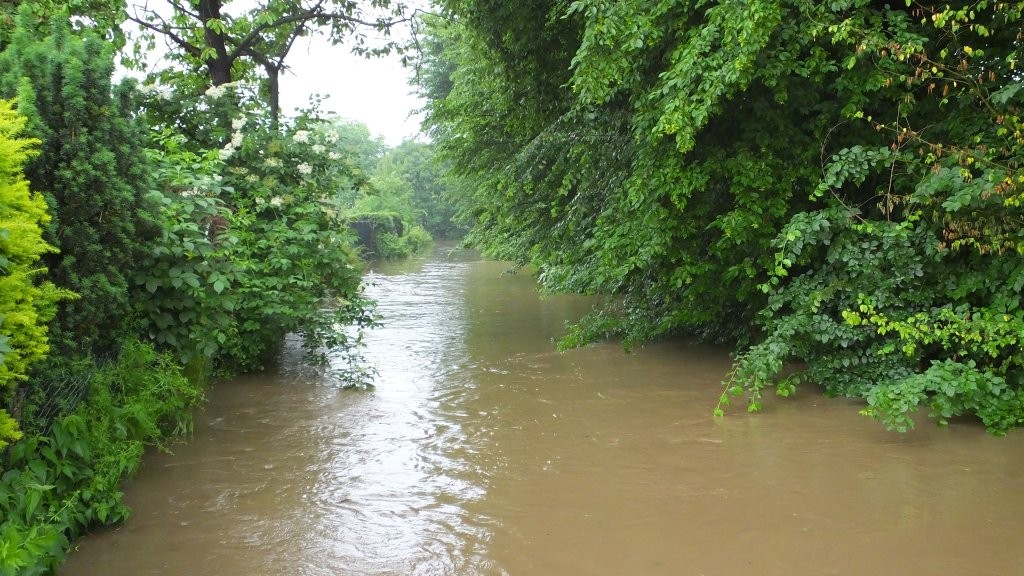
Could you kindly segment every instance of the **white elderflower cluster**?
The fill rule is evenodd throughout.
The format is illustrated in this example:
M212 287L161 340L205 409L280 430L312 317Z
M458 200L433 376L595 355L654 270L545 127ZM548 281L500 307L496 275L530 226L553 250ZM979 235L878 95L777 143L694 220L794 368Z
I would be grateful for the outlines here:
M244 116L240 116L232 121L232 125L233 131L230 142L223 148L219 151L219 156L221 160L227 160L236 152L241 145L244 139L244 135L241 131L244 127L247 121Z
M236 82L231 82L216 86L212 86L206 90L205 95L210 98L215 100L220 98L237 87L238 83Z
M277 168L282 166L282 162L279 158L273 157L265 159L264 164L266 167L273 168Z
M312 166L307 163L303 162L296 167L300 174L308 176L312 173Z
M154 83L139 84L137 88L139 93L145 96L155 96L164 100L172 100L172 91L169 89L163 88Z
M300 130L295 132L293 136L293 140L297 143L308 143L310 136L310 132L306 130Z

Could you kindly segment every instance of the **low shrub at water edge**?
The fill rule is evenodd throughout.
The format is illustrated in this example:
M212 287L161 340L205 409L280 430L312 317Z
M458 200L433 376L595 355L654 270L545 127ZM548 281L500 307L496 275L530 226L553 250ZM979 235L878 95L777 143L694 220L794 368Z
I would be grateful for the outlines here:
M412 254L416 254L426 251L433 243L433 237L425 228L419 225L414 225L409 230L404 239Z
M395 260L405 258L422 252L430 246L433 240L429 233L422 227L418 225L412 225L406 229L404 235L399 235L387 232L381 233L377 236L377 257L386 260Z
M114 524L125 519L130 511L123 503L119 485L138 469L146 445L163 446L192 429L191 410L203 399L201 385L186 379L170 357L155 352L150 345L134 342L126 345L115 362L93 369L87 395L72 412L58 418L40 432L26 435L3 455L0 483L0 576L24 576L52 573L62 562L70 542L92 526Z

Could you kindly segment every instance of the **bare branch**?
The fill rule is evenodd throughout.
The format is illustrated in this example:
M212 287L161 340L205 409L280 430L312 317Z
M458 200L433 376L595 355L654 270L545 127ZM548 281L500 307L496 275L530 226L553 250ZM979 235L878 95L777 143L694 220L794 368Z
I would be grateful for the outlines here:
M188 9L177 0L167 0L175 10L176 10L197 20L201 20L199 14Z
M250 54L250 50L258 43L264 32L295 23L301 23L298 29L303 29L308 22L314 22L320 24L328 22L341 22L380 29L388 29L396 25L411 21L415 18L416 12L409 16L397 19L373 22L365 20L346 14L323 12L323 0L320 0L313 6L301 12L284 16L272 22L255 27L241 40L235 44L235 57L241 54Z
M153 11L143 8L144 12L154 16L159 21L159 25L148 21L136 14L126 14L127 19L143 28L156 33L168 39L192 56L198 58L201 54L201 49L172 31L175 29L169 25L164 19ZM137 10L139 5L135 5Z

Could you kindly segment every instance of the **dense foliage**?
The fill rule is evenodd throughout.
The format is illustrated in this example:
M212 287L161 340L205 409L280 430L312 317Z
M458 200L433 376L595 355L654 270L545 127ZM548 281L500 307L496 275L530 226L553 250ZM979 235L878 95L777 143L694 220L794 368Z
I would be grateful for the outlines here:
M0 471L0 574L31 575L52 573L62 560L69 542L93 525L114 523L125 519L130 512L121 501L120 482L138 469L144 446L155 444L160 446L191 430L191 410L203 397L199 385L186 379L170 358L155 353L151 347L135 343L124 347L117 362L101 366L83 366L79 368L89 376L82 378L88 388L86 398L73 411L58 418L44 430L15 443L5 454Z
M123 18L124 0L0 0L0 50L4 49L12 38L21 11L21 29L42 37L46 35L54 22L65 21L100 34L117 45L123 44L124 38L119 26Z
M116 49L126 44L117 27L124 15L121 0L0 1L0 97L18 101L0 100L0 574L47 574L56 569L70 540L96 525L119 522L127 515L117 485L138 467L145 444L161 446L190 430L189 415L211 373L225 375L260 369L275 357L287 334L300 335L313 361L331 360L339 386L364 385L358 347L363 327L373 324L372 304L361 295L361 251L351 224L374 206L398 211L390 256L407 254L431 241L421 225L427 215L415 209L412 171L381 160L390 151L363 126L319 117L315 106L296 118L282 118L273 99L277 75L296 36L329 28L336 40L388 22L359 22L360 6L346 2L318 3L316 13L305 13L298 2L273 2L247 15L190 21L185 13L174 29L186 42L201 42L200 54L185 52L167 55L172 68L114 84ZM216 55L219 47L249 33L255 34L226 69ZM122 61L139 63L146 46L132 42ZM216 9L228 3L204 0L189 5ZM414 171L422 182L433 183L420 162ZM169 3L174 10L191 10L183 3ZM198 70L180 63L204 63Z
M46 328L59 293L52 283L39 283L37 277L46 271L40 267L39 259L45 253L54 249L42 239L42 226L50 219L42 196L31 192L22 172L23 165L36 151L37 141L21 137L27 119L14 112L10 101L0 100L0 451L11 441L22 437L17 424L3 408L12 400L16 386L28 378L29 365L43 358L49 349Z
M131 103L124 87L112 90L113 54L103 39L87 32L73 34L67 22L54 21L49 34L38 40L27 25L16 30L11 44L0 56L0 96L19 96L19 111L29 117L28 133L42 141L40 153L25 169L33 190L45 195L52 215L45 238L58 249L42 256L50 279L58 286L74 291L80 297L63 301L50 331L50 339L59 356L112 353L123 334L124 311L128 308L132 266L139 262L146 243L155 231L150 222L152 210L143 197L149 174L143 155L143 135L131 118Z
M608 303L571 331L566 346L617 335L632 343L681 332L752 346L739 357L722 403L748 390L750 409L757 410L765 385L787 396L799 382L813 380L832 394L864 397L869 413L895 429L908 429L916 406L926 403L941 423L959 414L975 414L995 433L1024 422L1021 294L1024 265L1022 230L1019 47L1021 4L988 2L893 5L862 0L810 1L629 2L536 0L523 5L447 0L442 18L428 20L419 80L432 136L461 179L465 211L477 220L471 238L501 256L535 264L546 289L605 295ZM796 359L805 368L779 381L781 369Z
M408 141L393 149L389 149L380 138L373 138L364 124L336 121L331 123L329 132L335 157L354 159L349 165L351 177L347 186L339 187L333 198L345 213L350 226L357 232L359 247L365 257L385 259L405 258L422 251L431 244L433 231L427 228L433 222L450 222L451 214L446 214L441 204L435 201L419 202L433 197L440 183L441 175L431 172L427 164L432 157L429 145ZM408 150L418 150L421 154L409 155ZM428 150L419 150L420 145Z
M344 0L320 0L312 3L299 0L265 0L243 3L230 0L195 0L185 3L168 0L164 2L133 3L127 13L128 20L139 28L133 61L140 63L159 41L173 47L166 59L167 66L158 71L163 82L191 90L239 82L255 86L258 97L266 106L271 123L276 127L280 114L279 96L280 74L287 69L286 61L298 38L320 34L326 36L332 43L351 42L359 50L373 52L387 51L398 47L390 41L378 46L367 44L367 32L374 31L387 35L392 27L405 21L405 4L382 0L365 3Z
M406 141L387 153L382 169L389 169L409 187L413 216L431 236L436 238L453 239L461 238L467 231L465 225L458 220L454 201L450 194L447 176L448 167L437 159L432 144L412 141Z
M241 320L232 357L243 366L268 350L274 350L288 332L301 333L310 352L317 353L346 347L349 337L345 327L371 323L368 304L361 296L360 265L342 207L335 195L359 183L350 163L342 160L341 154L329 149L337 140L330 123L312 122L287 134L253 134L237 152L239 162L228 170L228 202L237 214L250 219L244 228L237 228L239 253L235 258L245 278L237 287ZM263 350L245 349L262 346Z

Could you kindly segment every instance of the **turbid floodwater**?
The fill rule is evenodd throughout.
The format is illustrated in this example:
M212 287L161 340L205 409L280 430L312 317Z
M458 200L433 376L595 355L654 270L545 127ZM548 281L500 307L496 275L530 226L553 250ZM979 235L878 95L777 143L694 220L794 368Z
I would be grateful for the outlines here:
M718 421L710 415L731 361L726 350L683 342L661 343L627 354L611 343L558 354L551 341L590 307L586 298L539 296L529 275L505 275L506 265L442 245L427 257L377 267L367 278L385 324L367 335L366 357L379 373L372 391L341 391L290 346L275 370L218 384L198 417L194 438L171 454L149 453L140 474L125 489L134 514L124 525L83 538L61 572L63 576L102 575L278 576L377 575L652 575L1024 575L1024 434L993 438L974 422L957 422L944 430L924 421L914 432L899 436L858 415L859 402L825 398L809 386L789 400L770 400L761 414L748 415L739 408Z

